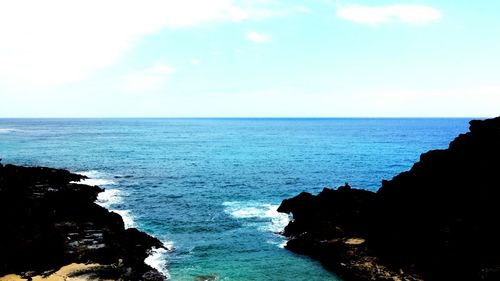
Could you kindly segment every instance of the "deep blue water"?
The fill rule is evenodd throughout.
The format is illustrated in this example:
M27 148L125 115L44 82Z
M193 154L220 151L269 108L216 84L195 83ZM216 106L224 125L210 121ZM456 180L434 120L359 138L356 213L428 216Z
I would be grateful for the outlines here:
M199 276L212 276L218 280L338 280L334 275L326 271L316 262L289 252L280 247L284 240L277 234L287 222L287 216L276 214L275 209L282 200L304 191L316 193L325 187L335 187L347 182L352 186L376 191L382 179L387 179L411 167L421 153L431 149L444 148L457 134L468 131L468 119L0 119L0 157L4 163L58 167L88 174L93 180L88 182L101 185L107 190L100 198L100 203L119 212L133 225L161 239L173 250L155 255L150 262L159 267L166 260L165 269L173 280L193 280Z

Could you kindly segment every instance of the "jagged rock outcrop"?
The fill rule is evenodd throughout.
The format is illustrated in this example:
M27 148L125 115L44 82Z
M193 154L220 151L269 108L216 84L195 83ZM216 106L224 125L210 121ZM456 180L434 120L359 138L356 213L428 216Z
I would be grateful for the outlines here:
M98 187L74 183L86 177L63 170L39 167L24 167L0 164L0 276L12 273L16 273L26 276L42 273L46 274L70 263L97 263L102 265L83 272L87 276L91 275L97 278L117 280L164 280L163 275L143 262L152 247L163 247L159 240L133 228L125 230L122 218L117 214L109 211L95 203L98 193L104 190Z
M285 228L284 235L291 237L286 248L318 259L327 267L347 280L500 280L500 117L492 119L470 121L470 132L461 135L451 142L448 149L430 151L421 155L420 160L408 171L402 173L388 181L384 180L377 193L351 188L347 185L336 190L326 189L315 196L305 193L283 201L278 211L293 214L294 220Z

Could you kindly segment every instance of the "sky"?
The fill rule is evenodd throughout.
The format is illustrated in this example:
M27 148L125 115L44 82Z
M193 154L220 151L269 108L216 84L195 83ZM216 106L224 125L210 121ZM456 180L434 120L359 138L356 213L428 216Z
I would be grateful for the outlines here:
M395 1L273 0L140 0L75 1L59 0L0 0L0 117L490 117L500 115L500 1L484 0Z

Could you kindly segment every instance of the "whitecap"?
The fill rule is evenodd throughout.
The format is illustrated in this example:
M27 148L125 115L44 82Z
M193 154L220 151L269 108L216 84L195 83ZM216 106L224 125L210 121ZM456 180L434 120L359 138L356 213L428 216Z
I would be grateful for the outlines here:
M272 223L269 226L268 230L269 230L276 233L278 232L282 232L284 229L289 223L291 219L290 215L285 213L281 213L277 211L279 205L269 205L269 209L266 212L266 216L270 218Z
M231 215L237 218L252 218L254 217L259 218L266 217L266 210L262 209L259 209L255 207L244 207L246 208L236 209L230 212Z
M285 239L283 242L278 245L278 247L284 249L287 244L288 240Z
M110 185L114 185L115 183L115 182L109 179L94 179L88 178L90 179L84 179L79 182L79 183L94 186L101 186L99 187Z
M88 178L75 183L77 183L84 184L94 186L107 186L116 184L112 179L111 181L110 176L109 176L102 172L94 170L89 170L91 171L87 171L75 172L78 174L83 175L87 177Z
M20 132L23 130L12 128L0 128L0 134L6 134L16 132Z
M170 275L167 269L167 262L166 255L169 250L173 249L173 242L171 241L167 241L163 243L163 244L165 248L155 248L151 250L150 255L146 258L144 262L148 265L162 273L167 279L170 279Z
M241 219L249 219L254 218L259 219L263 219L264 223L259 227L260 230L273 232L276 233L281 232L284 228L290 221L290 216L287 214L277 212L279 205L274 205L265 203L253 202L252 201L248 202L232 201L234 202L224 202L223 204L225 212L236 218Z
M172 241L165 241L164 240L163 245L168 251L173 251L174 249L174 242Z
M251 201L247 202L234 201L230 202L224 202L223 204L225 212L235 218L243 220L248 220L252 221L246 225L257 226L258 230L265 232L271 232L275 234L281 233L291 220L291 216L277 211L279 205L276 205ZM280 248L284 248L287 242L287 241L282 235L275 235L273 239L266 242L275 245Z
M268 240L267 243L272 245L276 245L278 247L282 249L284 249L288 241L288 240L283 238L276 241L277 240Z
M108 208L112 205L118 204L122 202L123 200L121 191L117 189L105 189L105 191L98 194L96 203L103 207Z
M95 170L91 170L87 171L80 171L75 173L80 174L86 176L90 178L101 178L105 176L106 175L102 172Z

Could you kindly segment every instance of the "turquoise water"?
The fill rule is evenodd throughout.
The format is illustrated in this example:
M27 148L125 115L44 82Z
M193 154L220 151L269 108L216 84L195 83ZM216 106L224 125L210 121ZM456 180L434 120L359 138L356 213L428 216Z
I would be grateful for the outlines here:
M436 148L444 148L458 133L467 131L469 119L0 119L0 157L3 163L59 167L86 174L93 179L89 182L107 188L99 199L100 204L119 212L125 217L127 225L137 227L161 239L171 251L157 253L147 260L168 274L171 280L204 280L208 278L215 280L340 280L309 258L293 254L282 248L283 238L277 234L287 223L288 217L275 211L281 200L295 195L302 191L318 192L324 187L335 187L347 181L353 186L376 191L381 180L389 178L410 167L422 152Z

